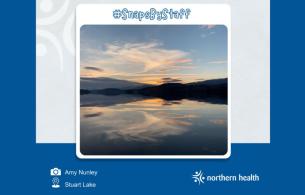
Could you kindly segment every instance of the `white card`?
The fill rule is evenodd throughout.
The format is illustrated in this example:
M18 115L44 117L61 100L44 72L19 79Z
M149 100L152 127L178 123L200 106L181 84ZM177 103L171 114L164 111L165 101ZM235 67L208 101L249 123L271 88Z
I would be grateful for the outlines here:
M231 54L230 49L231 25L230 6L223 4L209 4L205 5L189 4L137 4L129 5L125 4L101 5L86 4L78 6L76 12L76 66L77 70L76 79L76 130L77 155L81 158L227 158L230 154L230 79Z

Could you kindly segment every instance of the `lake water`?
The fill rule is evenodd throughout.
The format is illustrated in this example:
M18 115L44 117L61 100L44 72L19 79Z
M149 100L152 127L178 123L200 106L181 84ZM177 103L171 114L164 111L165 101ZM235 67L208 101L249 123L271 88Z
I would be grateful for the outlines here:
M117 96L91 95L81 95L80 122L80 139L81 153L85 155L217 155L222 155L226 153L227 149L227 104L215 104L190 100L167 101L159 98L144 99L140 97L128 96L121 95Z

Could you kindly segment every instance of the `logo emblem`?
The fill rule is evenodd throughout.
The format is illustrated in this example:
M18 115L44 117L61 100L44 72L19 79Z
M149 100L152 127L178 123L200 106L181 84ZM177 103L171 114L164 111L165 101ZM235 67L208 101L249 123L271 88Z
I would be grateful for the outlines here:
M192 179L193 178L195 183L198 183L198 185L203 184L205 179L203 172L201 170L199 171L194 171L196 172L192 175Z

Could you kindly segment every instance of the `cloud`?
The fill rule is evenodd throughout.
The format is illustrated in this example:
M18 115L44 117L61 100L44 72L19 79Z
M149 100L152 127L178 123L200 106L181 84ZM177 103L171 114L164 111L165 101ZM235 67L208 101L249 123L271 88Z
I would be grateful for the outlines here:
M81 56L81 77L108 77L156 85L168 82L181 82L182 79L184 83L192 82L197 79L208 78L212 78L216 77L208 72L195 71L202 66L194 63L191 53L178 49L174 49L166 48L162 43L155 41L151 41L147 42L115 42L102 45L99 49L88 48L87 52L85 47L81 52L85 52ZM172 78L166 80L162 78ZM102 71L98 71L99 68Z
M162 78L163 83L178 83L183 81L180 79L178 79L166 77L167 78Z
M207 63L209 64L227 64L227 60L219 60L215 61L211 61Z
M201 25L200 28L203 29L212 29L216 27L216 25Z
M207 29L211 29L215 27L217 25L207 25Z
M97 77L108 77L108 76L117 74L118 73L110 70L106 70L101 68L88 66L84 66L86 67L81 67L80 76L83 77L89 78L92 77L96 78Z
M188 57L188 53L180 50L174 49L168 49L162 48L162 44L157 42L146 42L141 43L136 43L112 44L106 44L106 49L102 52L105 57L105 59L98 62L100 64L106 64L130 66L133 65L133 66L137 65L141 67L142 72L159 69L160 68L177 66L179 64L183 64L192 62L192 60ZM119 69L121 67L116 67Z
M101 72L105 71L103 69L96 67L87 66L83 68L85 69L95 71Z
M84 114L83 116L86 118L97 117L102 115L103 113L102 112L98 112L96 113Z
M213 31L209 32L205 32L200 35L202 36L200 37L205 38L214 34L216 33Z
M199 27L202 29L202 32L200 36L203 38L209 37L210 36L216 33L214 32L216 31L213 31L216 26L217 25L203 25Z
M120 75L116 76L116 78L124 80L130 80L136 82L151 84L156 85L162 84L166 82L166 81L170 81L175 82L173 79L178 79L182 81L175 80L177 82L186 83L195 81L197 79L201 79L201 81L203 77L202 74L198 73L193 74L191 73L151 73L153 74L147 73L140 74L122 75ZM171 80L169 79L163 79L166 78L172 78Z

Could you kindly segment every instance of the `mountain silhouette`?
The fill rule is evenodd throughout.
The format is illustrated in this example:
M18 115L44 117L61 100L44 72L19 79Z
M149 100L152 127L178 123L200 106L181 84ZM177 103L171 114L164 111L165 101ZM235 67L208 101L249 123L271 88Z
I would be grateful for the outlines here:
M218 102L225 103L227 102L227 78L222 79L217 79L195 82L185 84L179 83L165 83L160 85L154 86L147 86L144 84L137 83L137 88L121 89L115 88L97 89L91 90L85 89L81 89L80 92L81 95L92 94L97 94L109 96L114 96L126 94L131 95L141 96L155 98L159 98L170 101L185 99L195 100L200 101Z
M126 90L126 93L133 94L139 94L154 97L158 97L167 100L191 99L203 99L209 97L227 98L227 79L216 79L218 80L213 80L191 83L186 84L178 83L166 83L161 85L149 87L138 89L134 89Z
M80 80L80 88L82 89L91 90L112 88L113 89L122 89L126 90L127 89L131 89L144 87L153 86L151 85L145 84L136 82L123 80L110 78L102 77L95 78L91 78L81 77Z

